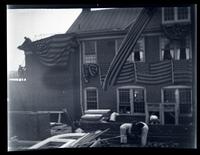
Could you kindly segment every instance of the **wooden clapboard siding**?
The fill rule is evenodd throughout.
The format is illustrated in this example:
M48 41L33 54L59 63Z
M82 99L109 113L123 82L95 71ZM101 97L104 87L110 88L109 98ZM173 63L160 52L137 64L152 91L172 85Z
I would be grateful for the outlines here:
M159 36L146 36L145 39L145 61L148 63L155 62L159 61L160 57L159 46Z

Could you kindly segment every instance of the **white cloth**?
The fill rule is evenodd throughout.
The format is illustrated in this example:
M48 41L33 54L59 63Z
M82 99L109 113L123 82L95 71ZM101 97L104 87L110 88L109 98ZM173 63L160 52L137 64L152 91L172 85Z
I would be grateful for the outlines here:
M121 125L120 128L120 142L123 143L127 143L127 132L130 133L131 133L132 123L125 123Z
M110 116L110 121L116 121L116 116L120 115L119 114L115 112L113 112Z
M141 146L145 146L147 142L147 137L149 128L147 124L145 123L143 123L144 125L142 129L141 138Z
M159 118L155 115L151 115L150 117L150 121L157 120Z

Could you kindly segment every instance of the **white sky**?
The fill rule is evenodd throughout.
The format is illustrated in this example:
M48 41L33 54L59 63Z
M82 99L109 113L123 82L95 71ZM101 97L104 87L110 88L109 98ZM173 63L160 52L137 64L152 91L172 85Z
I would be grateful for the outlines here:
M82 9L7 9L7 63L8 61L7 67L8 71L17 70L19 65L25 66L23 65L25 64L24 57L24 51L20 50L16 48L24 42L24 38L25 36L31 39L32 41L47 37L52 35L61 33L65 33L72 24L77 17L81 13Z

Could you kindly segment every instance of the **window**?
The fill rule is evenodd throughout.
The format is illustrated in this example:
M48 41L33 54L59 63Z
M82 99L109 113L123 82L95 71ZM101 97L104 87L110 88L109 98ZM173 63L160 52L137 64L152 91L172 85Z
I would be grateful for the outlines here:
M163 111L163 123L166 124L175 124L181 123L179 119L180 119L181 116L188 116L190 117L192 113L192 89L186 86L177 86L177 88L164 88L163 91Z
M127 61L132 62L139 62L137 61L141 62L139 61L143 62L144 60L144 38L142 38L138 40L133 51L129 57L128 57ZM124 39L117 39L116 42L116 55L117 53L119 48L123 40Z
M160 41L161 53L161 60L169 60L173 59L178 60L187 60L191 58L190 45L190 38L191 37L187 36L181 41L171 41L167 38L165 37L161 37Z
M162 20L163 24L166 23L182 22L186 22L190 21L190 8L188 7L163 7L162 10Z
M145 108L144 93L144 89L142 88L122 88L118 89L118 97L119 113L124 114L132 114L130 113L139 114L144 114L145 112Z
M97 63L96 47L96 42L94 41L85 41L84 44L84 54L83 59L84 63Z
M85 97L86 109L97 109L98 107L97 91L97 89L95 88L86 88L85 91Z

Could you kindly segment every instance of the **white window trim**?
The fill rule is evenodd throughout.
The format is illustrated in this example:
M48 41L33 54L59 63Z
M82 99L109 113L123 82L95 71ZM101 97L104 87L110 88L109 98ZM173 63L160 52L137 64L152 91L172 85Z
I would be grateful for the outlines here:
M119 87L115 90L117 90L117 111L119 114L119 89L127 89L131 90L129 92L131 97L131 94L134 88L135 89L139 89L137 88L145 90L144 91L144 105L145 103L144 107L145 109L144 108L145 112L143 113L135 113L134 110L134 105L132 104L133 102L132 98L130 98L130 102L131 114L122 114L125 115L129 115L142 116L146 116L145 120L147 120L147 106L146 102L147 104L146 99L146 88L141 86L121 86L123 87Z
M190 7L186 7L188 8L188 19L178 19L178 9L177 8L179 7L173 7L174 11L174 17L175 15L174 20L170 20L166 21L164 19L164 7L162 7L162 24L176 23L183 22L190 22L191 18L190 20Z
M83 40L83 64L86 64L86 59L85 56L86 58L85 53L85 42ZM97 41L95 40L86 40L89 41L94 41L95 51L96 61L96 65L97 63Z
M84 89L84 100L85 110L88 110L87 105L87 93L86 95L87 90L96 90L97 96L97 109L99 109L99 104L98 100L99 102L98 92L98 88L94 87L88 87Z
M167 105L172 104L170 105L175 105L175 111L174 109L175 115L175 125L178 125L179 123L179 116L187 116L192 117L193 111L192 104L191 107L191 113L189 114L180 114L179 109L180 102L179 99L179 89L184 88L190 88L191 90L191 102L192 100L192 88L191 86L179 85L175 86L177 85L172 85L174 86L168 86L161 88L161 102L162 100L161 109L161 124L164 124L164 113L165 111L163 107L165 104ZM164 103L164 90L167 89L175 89L175 90L177 93L176 97L175 95L176 101L176 103L168 103Z

